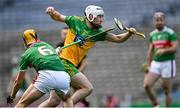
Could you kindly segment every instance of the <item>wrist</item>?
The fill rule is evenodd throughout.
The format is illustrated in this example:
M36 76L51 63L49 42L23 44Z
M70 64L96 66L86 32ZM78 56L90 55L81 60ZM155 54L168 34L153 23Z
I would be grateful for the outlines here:
M127 34L128 37L132 36L132 33L128 31Z
M10 98L14 99L16 97L11 95L10 94Z
M136 30L136 29L131 27L131 28L128 29L128 32L130 35L135 34Z
M128 34L131 35L134 33L130 30L128 30Z
M10 95L8 97L11 99L13 99L16 98Z

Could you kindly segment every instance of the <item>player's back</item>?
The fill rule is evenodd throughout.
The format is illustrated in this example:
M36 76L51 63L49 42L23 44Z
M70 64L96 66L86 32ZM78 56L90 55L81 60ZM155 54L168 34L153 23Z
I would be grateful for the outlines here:
M42 70L51 70L60 71L64 71L64 65L62 64L60 59L56 53L54 48L52 46L47 43L43 42L39 42L32 44L26 51L23 55L24 60L25 60L27 61L23 61L28 64L32 64L33 66L37 71Z

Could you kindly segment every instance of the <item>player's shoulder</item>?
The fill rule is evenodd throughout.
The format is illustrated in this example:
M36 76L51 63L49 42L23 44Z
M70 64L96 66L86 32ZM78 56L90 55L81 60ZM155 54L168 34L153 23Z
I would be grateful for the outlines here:
M170 34L174 34L175 33L174 30L166 26L164 29L164 31L169 33Z
M67 16L68 19L74 19L84 21L84 17L80 16Z
M25 52L21 55L21 59L24 58L25 58L30 54L31 50L29 47L26 51L25 49Z
M49 45L47 42L41 41L36 43L31 47L37 47L47 45Z
M150 32L150 36L154 35L154 34L158 33L158 30L156 29Z
M74 16L74 18L81 19L81 20L85 18L81 16Z
M49 43L42 41L38 43L43 44L49 45Z
M84 22L84 17L80 16L75 16L75 18L81 22Z

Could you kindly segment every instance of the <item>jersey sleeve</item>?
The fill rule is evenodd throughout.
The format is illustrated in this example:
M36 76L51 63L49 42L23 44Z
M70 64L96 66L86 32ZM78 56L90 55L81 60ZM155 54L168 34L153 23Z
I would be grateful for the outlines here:
M170 41L176 41L177 40L177 36L174 32L170 34Z
M70 27L68 28L73 28L73 26L76 20L76 17L74 16L66 16L65 21L65 23Z
M29 64L27 58L27 57L24 53L21 57L19 66L19 70L22 70L20 71L25 70L28 68Z
M151 42L152 44L152 36L153 35L149 34L149 40L148 38L150 44Z

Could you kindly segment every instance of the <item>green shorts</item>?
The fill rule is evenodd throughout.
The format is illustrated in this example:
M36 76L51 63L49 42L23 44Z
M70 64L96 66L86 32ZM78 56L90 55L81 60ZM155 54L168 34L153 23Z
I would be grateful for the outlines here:
M68 60L61 58L63 64L64 64L66 72L69 72L67 73L71 76L69 77L73 77L75 74L79 73L78 69L70 62Z

